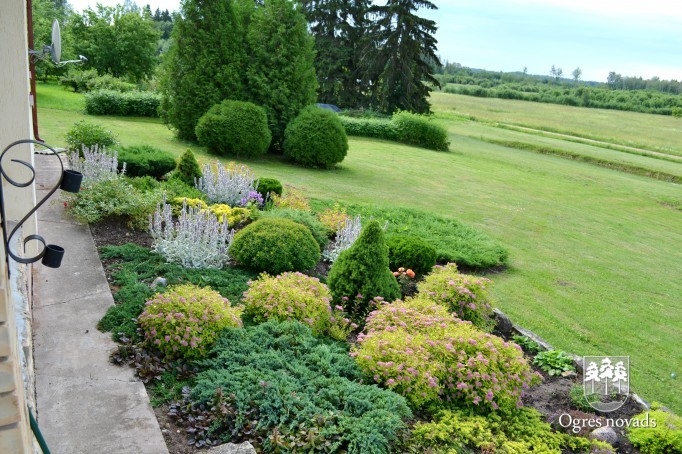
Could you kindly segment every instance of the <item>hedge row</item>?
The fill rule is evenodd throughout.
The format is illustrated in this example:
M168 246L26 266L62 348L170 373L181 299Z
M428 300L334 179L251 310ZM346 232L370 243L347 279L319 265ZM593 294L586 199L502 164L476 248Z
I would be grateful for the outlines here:
M151 92L137 91L121 92L113 90L98 90L85 94L85 110L87 114L94 115L130 116L149 117L158 117L158 110L161 98L158 94Z

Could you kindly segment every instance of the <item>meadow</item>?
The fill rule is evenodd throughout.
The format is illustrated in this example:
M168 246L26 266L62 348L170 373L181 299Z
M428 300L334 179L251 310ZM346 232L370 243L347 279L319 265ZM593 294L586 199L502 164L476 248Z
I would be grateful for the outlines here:
M682 176L682 119L653 115L434 93L431 99L436 118L448 128L451 142L450 152L435 152L379 140L352 138L347 158L333 171L306 170L289 164L274 156L244 162L260 176L275 178L305 190L308 197L351 203L409 207L453 218L488 234L510 251L510 267L491 276L496 304L518 324L532 330L557 348L579 355L630 356L631 387L646 400L662 402L682 414L682 382L670 375L682 372L682 247L682 189L679 184L553 155L500 145L506 141L561 150ZM197 145L175 140L172 132L158 120L115 117L88 117L81 113L82 98L55 85L38 84L39 125L41 138L53 146L64 146L64 133L76 122L86 118L115 132L123 146L148 144L171 152L177 156L190 147L201 161L216 159ZM619 151L622 146L637 148L638 153ZM600 143L585 143L586 138Z

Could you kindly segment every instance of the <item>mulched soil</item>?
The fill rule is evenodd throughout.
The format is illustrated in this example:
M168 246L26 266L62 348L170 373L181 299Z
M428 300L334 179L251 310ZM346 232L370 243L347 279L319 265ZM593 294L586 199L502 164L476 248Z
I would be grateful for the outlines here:
M558 430L570 431L560 426L559 419L562 414L571 414L573 418L590 418L629 419L641 411L633 400L629 399L619 410L604 415L590 414L580 412L571 408L569 394L571 387L576 383L580 384L581 377L577 376L569 377L550 377L543 373L544 381L539 385L532 388L524 398L524 404L535 408L546 416L548 422ZM91 226L92 235L97 247L108 245L120 245L132 243L151 248L152 239L148 232L132 231L123 221L112 221ZM183 429L178 428L167 415L169 405L163 405L154 409L169 450L170 454L187 454L201 451L189 445ZM619 436L617 447L619 453L636 454L640 452L632 446L626 438L624 429L614 428ZM322 261L314 270L310 270L310 274L318 277L327 275L329 266ZM109 282L111 281L107 268L107 261L103 261ZM112 291L118 290L112 285Z

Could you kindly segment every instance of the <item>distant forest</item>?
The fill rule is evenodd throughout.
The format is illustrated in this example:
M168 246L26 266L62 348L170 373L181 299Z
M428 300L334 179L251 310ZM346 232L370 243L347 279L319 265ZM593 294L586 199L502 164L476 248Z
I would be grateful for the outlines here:
M511 99L596 108L641 112L682 117L682 82L662 80L657 77L651 79L623 76L614 72L609 72L606 83L580 81L581 71L578 67L572 72L573 78L564 78L562 69L552 66L548 76L528 74L524 72L498 72L469 68L456 63L447 63L434 68L435 76L444 92L481 97Z

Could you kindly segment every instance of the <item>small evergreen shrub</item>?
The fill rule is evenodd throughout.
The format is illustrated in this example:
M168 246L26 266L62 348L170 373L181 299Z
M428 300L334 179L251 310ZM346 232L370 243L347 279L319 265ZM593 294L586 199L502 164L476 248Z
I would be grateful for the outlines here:
M219 222L227 221L228 225L232 227L244 225L250 222L252 213L250 209L242 207L231 207L225 204L213 204L208 207L208 210L216 216Z
M282 218L291 220L307 227L310 231L321 250L324 250L328 242L327 232L324 226L311 212L292 209L290 208L275 208L260 214L260 218Z
M389 269L388 250L384 240L382 229L377 221L370 221L350 248L342 252L329 271L327 281L333 296L335 304L343 304L354 320L361 322L369 311L369 304L372 299L379 296L388 301L392 301L401 295L399 286L395 277ZM348 299L356 296L360 298L364 304L350 308L346 307Z
M167 199L172 199L176 197L180 197L194 199L201 199L206 196L199 190L193 186L188 185L179 179L170 177L169 179L158 182L160 187L163 189Z
M218 409L207 424L210 439L229 436L233 442L248 439L255 444L259 452L346 452L350 454L385 454L399 451L398 444L406 427L405 422L412 414L404 399L392 392L362 383L362 375L343 344L315 338L308 327L298 322L278 322L272 320L256 326L239 329L225 329L213 348L211 358L204 362L206 370L197 375L196 384L185 407L193 404Z
M299 272L286 272L275 277L262 273L258 280L249 282L249 290L245 292L243 300L245 307L245 315L250 316L254 322L261 323L271 319L282 321L296 320L309 326L315 336L326 334L338 340L345 340L350 328L350 323L338 309L332 310L330 305L331 297L328 287L316 278L305 275Z
M523 390L539 380L526 361L521 350L517 345L477 329L470 323L453 318L446 308L422 297L382 305L367 317L365 332L358 337L358 344L352 348L352 352L363 371L375 381L406 397L414 408L443 406L447 402L484 412L500 409L510 411L520 405Z
M446 129L429 118L425 116L403 111L393 114L392 121L397 131L398 140L403 143L438 151L448 151L450 143Z
M176 168L176 164L175 159L171 153L146 145L121 148L119 152L118 157L119 171L125 163L126 175L133 177L150 176L159 179Z
M386 241L389 251L389 268L394 271L401 267L414 271L419 276L429 273L436 263L436 250L426 242L419 237L406 235L388 235Z
M423 281L419 283L417 287L420 294L439 304L444 305L460 319L470 321L477 327L485 331L491 331L495 325L493 308L490 303L490 297L487 290L487 286L491 281L485 278L462 274L458 272L456 264L450 263L444 266L438 265L434 267L431 273L424 277Z
M138 90L123 92L115 90L105 89L101 89L85 94L85 110L88 115L96 115L130 116L141 117L158 117L158 110L161 99L160 95L152 92L136 91Z
M190 284L173 286L164 293L158 293L145 303L146 307L138 319L147 341L170 358L200 358L206 355L222 330L227 327L241 327L241 307L231 307L229 301L217 292L208 288L203 288Z
M266 153L270 144L272 137L268 127L268 122L265 110L261 107L249 102L229 100L224 101L211 107L199 120L194 131L199 143L211 152L217 154L244 157L257 157Z
M283 191L282 183L278 180L273 178L259 178L256 190L260 193L264 200L268 199L268 196L274 194L281 196Z
M347 153L348 147L348 142L345 130L337 114L331 111L313 105L303 109L295 119L290 122L285 131L285 137L283 145L284 154L296 163L306 167L324 168L328 169L343 161Z
M291 220L270 218L268 219L259 219L238 232L235 236L229 251L230 255L242 265L259 272L263 271L273 275L279 274L286 271L303 271L314 267L320 259L320 249L308 228Z
M663 410L659 404L654 403L651 410L640 413L634 417L628 430L628 437L631 443L642 452L648 454L661 454L678 453L682 452L682 417L676 415ZM655 427L651 422L655 420Z
M116 136L110 131L106 130L103 126L91 123L81 120L72 126L67 132L65 136L66 143L69 150L81 153L83 147L92 148L96 146L101 147L111 147L117 144Z
M203 174L202 173L199 165L193 153L189 148L182 155L172 176L172 179L178 179L190 187L194 187Z

